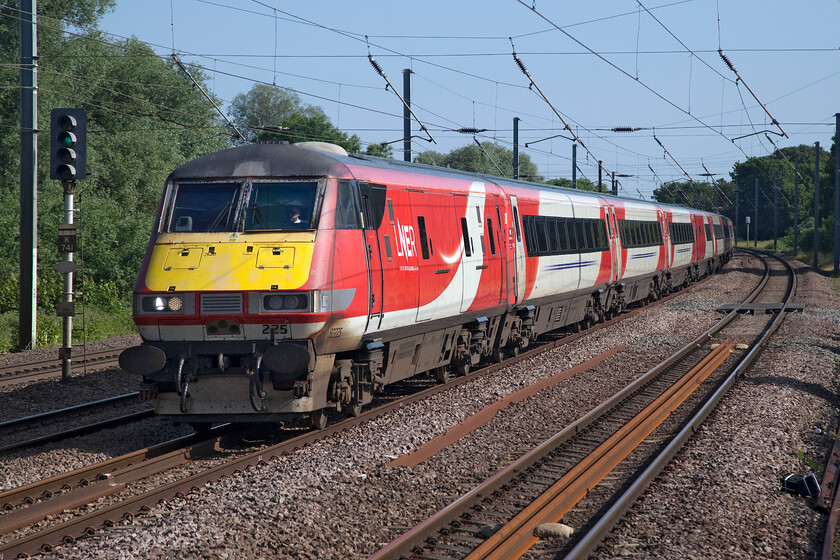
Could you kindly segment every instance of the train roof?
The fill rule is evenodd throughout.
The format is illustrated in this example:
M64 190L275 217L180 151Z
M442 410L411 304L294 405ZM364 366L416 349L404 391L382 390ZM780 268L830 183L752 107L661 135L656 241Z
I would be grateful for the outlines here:
M660 207L705 212L679 205L615 196L610 193L581 190L452 169L417 163L360 154L348 154L339 148L331 149L320 142L311 146L274 143L260 143L230 148L203 156L181 165L169 175L169 179L216 179L230 177L282 177L295 176L306 177L332 175L351 175L350 167L361 166L444 177L473 180L477 177L504 187L505 185L549 191L562 192L569 195L587 196L647 204L654 204Z

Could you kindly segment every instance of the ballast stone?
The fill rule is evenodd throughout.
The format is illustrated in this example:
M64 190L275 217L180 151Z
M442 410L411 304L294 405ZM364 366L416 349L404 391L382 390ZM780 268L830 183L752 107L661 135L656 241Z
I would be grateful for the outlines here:
M537 525L534 530L533 535L538 538L570 538L574 532L574 528L565 524L557 523L542 523L544 524Z

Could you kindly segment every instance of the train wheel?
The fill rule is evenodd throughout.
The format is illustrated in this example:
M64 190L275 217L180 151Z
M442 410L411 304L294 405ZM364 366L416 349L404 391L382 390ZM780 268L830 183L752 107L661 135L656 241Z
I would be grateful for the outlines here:
M325 409L320 409L315 411L312 411L310 417L311 427L319 430L325 428L327 424L327 415Z
M438 384L444 384L451 379L451 374L450 370L448 366L441 366L434 369L433 372L434 378Z
M493 350L492 356L495 362L500 363L509 358L509 354L507 349L502 347L498 347Z

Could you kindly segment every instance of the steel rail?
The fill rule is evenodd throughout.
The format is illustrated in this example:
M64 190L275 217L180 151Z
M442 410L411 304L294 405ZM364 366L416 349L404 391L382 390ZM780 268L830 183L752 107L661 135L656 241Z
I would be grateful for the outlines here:
M30 439L5 445L0 447L0 454L20 449L60 440L101 430L152 417L154 416L154 409L145 410L127 414L117 417L93 423Z
M744 374L759 354L770 337L779 327L786 314L784 309L791 301L797 287L796 274L791 264L781 258L771 255L784 265L788 271L790 280L782 309L765 328L762 334L739 364L703 406L653 461L628 489L613 505L588 533L584 536L568 554L565 560L576 560L584 558L596 549L635 501L696 431L729 390L738 378ZM758 250L750 253L759 254Z
M550 452L555 449L613 409L622 401L649 381L699 347L705 344L717 333L738 317L741 308L755 300L760 294L769 280L771 271L767 262L762 259L764 263L764 274L755 289L737 306L706 331L665 360L557 434L496 473L464 495L425 520L370 556L367 560L394 560L408 555L442 527L457 519L474 505L515 478L520 472L524 472Z
M59 474L44 480L34 482L24 486L0 492L0 507L6 510L12 510L16 506L34 502L39 499L50 499L55 494L67 489L79 486L86 486L97 480L106 478L116 471L131 465L138 464L158 456L166 454L181 448L199 444L205 437L197 434L191 434L165 442L75 470ZM214 433L220 434L216 430L224 430L228 429L226 425L213 428ZM220 435L226 432L222 431Z
M309 432L253 453L246 455L104 508L97 510L0 546L0 558L29 555L48 550L59 542L68 542L93 532L97 526L109 526L121 518L130 518L162 501L185 494L219 478L243 471L249 467L283 455L404 407L421 401L439 393L472 381L482 376L502 369L521 361L574 341L598 329L613 325L640 312L646 308L637 308L591 328L542 345L498 364L494 364L443 384L420 391L409 396L364 412L359 415L316 431ZM662 298L656 303L663 303L682 294L678 292Z
M522 511L467 556L467 560L501 560L519 558L540 539L532 534L538 524L556 522L569 511L662 423L701 385L703 381L727 359L734 345L728 341L717 347L679 380L615 433Z
M59 358L50 358L28 363L26 362L0 367L0 386L14 384L23 382L50 378L53 374L61 372L62 362ZM76 360L71 363L71 372L76 373L93 368L102 369L118 367L118 354L125 348L119 348L111 350L89 353L84 360Z
M4 429L13 426L40 421L48 418L82 410L95 408L103 405L116 403L138 397L140 392L134 392L90 402L50 411L33 415L0 422L0 429Z

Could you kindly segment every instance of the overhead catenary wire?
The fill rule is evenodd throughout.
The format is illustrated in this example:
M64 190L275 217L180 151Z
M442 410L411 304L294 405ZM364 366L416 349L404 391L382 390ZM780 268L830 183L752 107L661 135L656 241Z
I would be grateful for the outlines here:
M680 111L684 113L716 134L731 142L746 156L746 152L720 131L709 125L702 120L666 97L641 80L637 79L628 72L609 60L602 54L596 51L572 35L560 26L543 14L537 10L535 6L529 6L522 0L515 0L521 5L525 7L540 18L548 23L591 54L595 56L622 74L640 85L658 98Z
M437 135L435 128L431 122L427 122L427 128L432 131L433 134ZM657 133L667 145L668 141L668 133L663 136L662 132ZM553 151L549 151L548 154L554 157L563 157L565 154L558 154ZM589 144L593 141L591 138L587 139L587 135L583 135L583 140ZM458 127L458 124L453 126L448 126L442 127L448 130L451 130ZM690 165L688 166L694 165L693 162L689 161L688 162L684 161L683 162L684 158L680 158L683 165L687 163ZM425 112L421 113L419 111L418 114L424 115L424 121L427 117ZM272 64L267 64L270 73L272 69ZM618 147L623 151L627 150L623 145ZM272 13L268 17L275 17L273 8ZM242 79L249 79L248 77L244 76L238 76ZM229 73L229 75L235 76L239 73ZM210 69L207 71L212 71L212 65L210 65ZM300 92L304 95L309 95L305 92ZM383 110L382 114L387 114L391 112L384 112ZM573 124L572 120L569 120L569 124ZM275 16L279 19L284 19L279 16ZM494 85L498 80L493 80ZM646 158L646 153L641 155ZM657 127L661 130L666 130L663 128ZM687 167L684 169L691 169L691 167ZM268 81L269 82L273 81L270 78ZM691 127L684 127L683 128L688 129ZM637 13L634 9L633 14ZM402 56L396 54L393 56ZM550 161L548 164L553 165ZM699 126L696 128L700 128L703 126ZM205 56L203 55L195 55L198 56ZM290 18L289 21L293 21ZM365 85L360 87L366 87ZM700 52L699 50L695 52ZM334 101L333 99L329 101ZM667 171L665 173L667 176ZM472 101L476 102L475 100ZM650 180L649 178L646 179ZM656 8L651 8L654 9ZM308 78L310 77L305 77ZM567 158L562 158L565 159Z
M411 107L393 86L382 68L368 51L368 58L371 65L374 69L387 83L386 90L390 87L391 91L398 97L403 105L409 112L420 127L429 137L427 141L434 143L437 143L425 125L414 112Z
M246 140L244 136L238 128L230 120L224 112L218 106L211 96L209 96L204 89L193 77L174 53L170 56L173 60L189 78L195 86L201 93L213 106L222 117L237 134L242 140Z
M779 123L766 107L740 75L732 63L723 51L723 50L719 48L718 53L720 57L726 65L737 77L739 82L742 83L771 120L772 124L778 127L784 137L789 138L786 132L782 128Z
M499 166L481 144L475 136L472 137L474 141L493 164L496 168L500 175L502 177L506 178L506 176Z
M658 139L654 129L653 136L654 140L661 146L664 151L671 159L689 179L689 180L693 180L691 176L680 164L674 157L667 149L662 142Z
M533 87L548 105L563 124L565 128L592 158L597 161L598 159L589 149L586 145L569 125L567 121L563 117L535 82L524 64L517 54L515 48L512 36L510 40L513 51L512 55L517 65L521 71L528 79L530 83L529 88Z

